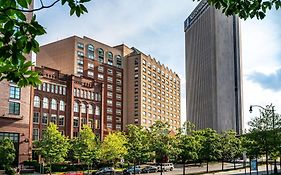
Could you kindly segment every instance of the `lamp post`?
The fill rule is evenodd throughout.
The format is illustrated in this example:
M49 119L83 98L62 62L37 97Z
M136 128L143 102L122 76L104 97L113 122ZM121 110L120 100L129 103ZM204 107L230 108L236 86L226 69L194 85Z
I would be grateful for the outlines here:
M275 134L275 110L273 105L268 105L266 106L267 108L265 108L259 105L250 105L250 107L249 112L252 113L253 109L251 108L256 107L263 109L264 111L268 111L271 112L273 118L272 119L272 126L274 134ZM278 173L277 167L277 163L275 158L274 161L274 172L275 174ZM276 137L274 135L274 144L275 142ZM267 172L268 174L268 170L267 168ZM271 109L268 108L270 108L271 106Z

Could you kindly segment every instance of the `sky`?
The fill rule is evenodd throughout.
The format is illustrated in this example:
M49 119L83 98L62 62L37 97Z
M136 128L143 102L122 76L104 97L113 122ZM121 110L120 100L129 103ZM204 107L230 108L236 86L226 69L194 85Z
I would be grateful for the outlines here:
M186 117L185 102L185 61L184 38L183 22L197 5L197 3L190 0L93 0L86 4L89 13L83 15L79 18L73 16L69 17L69 11L68 7L57 4L54 7L37 12L37 18L40 24L46 28L47 34L38 38L40 45L56 41L74 35L82 37L87 36L103 43L113 46L124 43L130 47L136 47L144 53L150 55L176 72L181 77L181 118L183 123ZM252 118L258 115L258 109L254 109L252 114L248 113L250 104L264 106L271 103L275 105L276 111L281 114L281 20L281 11L271 11L264 20L249 19L245 21L241 20L242 65L243 73L243 93L244 123L246 127L248 122ZM50 4L54 0L44 0L45 5ZM39 0L35 0L35 5L38 5Z

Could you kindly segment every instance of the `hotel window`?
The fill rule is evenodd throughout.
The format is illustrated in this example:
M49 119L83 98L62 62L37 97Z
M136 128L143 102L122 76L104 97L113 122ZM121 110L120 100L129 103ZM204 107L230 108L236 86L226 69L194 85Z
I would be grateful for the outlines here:
M54 86L55 85L51 84L50 83L51 93L54 93Z
M84 44L79 42L77 44L77 48L82 49L84 49Z
M108 98L112 98L112 92L107 92L107 96Z
M65 102L61 100L60 99L60 103L59 110L61 111L65 111Z
M41 90L42 88L42 84L41 84L37 86L38 90Z
M51 102L51 109L53 110L57 110L57 101L54 99L52 99Z
M108 76L107 79L108 82L112 83L113 79L112 77Z
M117 115L121 115L121 110L120 109L116 109L116 113Z
M113 70L111 69L107 69L107 73L111 75L113 74Z
M93 71L89 71L88 69L88 76L94 77L92 76L94 76L94 72Z
M113 88L114 87L110 84L107 84L107 88L108 90L112 90Z
M94 128L94 124L93 119L89 119L88 125L90 128Z
M112 108L108 107L107 108L107 113L113 114L112 113Z
M146 66L146 61L145 60L142 61L144 66L145 64Z
M116 117L116 121L117 123L121 123L121 117Z
M117 107L121 107L122 105L122 103L118 101L117 100L116 105Z
M77 73L79 74L83 74L83 67L78 66L77 69Z
M45 91L46 91L46 83L43 83L43 85L42 90Z
M50 122L54 123L55 125L57 122L57 115L53 114L51 116Z
M48 114L47 113L43 113L42 119L42 123L43 125L47 125L48 121Z
M113 56L112 52L108 52L107 54L108 62L109 65L113 65Z
M121 125L119 124L117 124L116 127L117 130L121 130Z
M84 57L84 53L80 51L77 51L77 56L83 58Z
M46 83L46 88L47 86L46 91L49 92L50 92L50 84Z
M33 141L39 140L39 129L37 128L33 128L33 138L32 136Z
M122 80L118 79L116 81L117 86L118 85L122 85Z
M103 80L104 76L102 74L98 74L98 79Z
M100 66L98 66L98 71L100 72L104 72L104 67Z
M94 46L90 44L88 46L88 58L93 60L94 58Z
M116 58L116 67L121 68L122 68L122 59L120 55L117 55Z
M48 98L44 97L43 100L43 107L44 109L48 109L49 107L49 102Z
M102 48L99 48L98 51L98 61L101 63L105 62L104 61L104 52Z
M20 99L20 88L19 87L11 86L10 87L10 98L13 99Z
M63 87L59 86L59 94L62 94L62 88Z
M38 124L39 124L40 113L38 112L34 112L33 117L33 123Z
M58 91L58 85L54 85L55 87L55 92L57 95Z
M83 102L81 105L81 113L85 114L86 112L86 106Z
M118 86L117 85L116 90L117 92L121 92L122 90L122 88Z
M112 100L108 99L107 100L107 104L108 106L112 106Z
M116 96L117 100L121 100L122 98L121 94L116 94Z
M74 112L79 112L79 106L77 102L74 102Z
M100 115L100 107L98 106L96 106L95 111L95 115Z
M107 122L111 122L112 120L112 116L111 115L107 115Z
M82 118L82 126L87 124L87 119L86 118Z
M63 92L61 93L64 95L66 95L66 87L62 87Z
M107 123L107 128L111 128L110 129L112 128L112 124L111 123Z
M88 63L88 68L94 68L94 64L92 63Z
M91 114L93 114L93 105L89 105L88 109L88 113Z
M77 117L73 117L73 127L77 128L78 126L79 128L79 118Z
M34 96L34 107L40 108L40 97L38 96Z
M64 122L65 124L64 119L65 117L63 115L59 115L58 125L60 126L64 126Z
M116 74L117 77L122 77L122 73L117 71Z

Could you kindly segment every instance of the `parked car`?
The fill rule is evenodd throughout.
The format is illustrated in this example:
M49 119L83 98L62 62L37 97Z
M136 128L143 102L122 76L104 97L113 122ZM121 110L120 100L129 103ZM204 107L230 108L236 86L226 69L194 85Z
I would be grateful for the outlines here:
M174 167L175 166L171 163L162 163L162 170L165 171L173 171ZM157 165L158 171L161 171L161 164L159 164Z
M114 175L115 173L115 171L113 167L105 167L100 169L95 173L92 174L96 175Z
M129 175L134 174L134 170L136 171L135 172L136 174L140 174L142 171L141 167L138 165L136 166L135 166L135 170L134 167L134 166L132 166L124 170L123 173L125 175Z
M147 166L143 168L142 171L144 173L149 173L153 172L154 173L158 171L158 167L154 166Z

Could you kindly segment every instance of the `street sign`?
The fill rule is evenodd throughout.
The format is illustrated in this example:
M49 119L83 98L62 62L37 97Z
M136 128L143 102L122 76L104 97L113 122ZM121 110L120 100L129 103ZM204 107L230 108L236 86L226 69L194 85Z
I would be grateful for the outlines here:
M251 160L251 170L257 170L257 160Z

